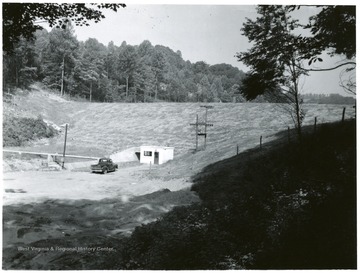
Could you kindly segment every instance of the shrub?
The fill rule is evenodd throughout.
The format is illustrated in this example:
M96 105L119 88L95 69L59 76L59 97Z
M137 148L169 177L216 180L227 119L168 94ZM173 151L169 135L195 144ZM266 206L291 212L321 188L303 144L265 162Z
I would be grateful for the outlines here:
M44 122L40 116L36 119L32 118L8 117L4 118L3 125L3 146L23 146L26 142L42 138L47 138L54 137L58 132L53 128L49 126Z

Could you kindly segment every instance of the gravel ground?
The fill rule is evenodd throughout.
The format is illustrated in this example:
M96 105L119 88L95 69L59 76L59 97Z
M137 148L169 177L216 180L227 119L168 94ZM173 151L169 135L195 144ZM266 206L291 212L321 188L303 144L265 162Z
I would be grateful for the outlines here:
M118 198L126 200L134 196L138 196L164 189L175 191L190 187L191 183L183 178L173 179L166 181L159 179L150 179L146 176L151 175L151 171L147 165L139 165L131 167L120 168L115 172L109 173L105 175L86 172L54 171L36 171L14 172L3 173L3 187L4 191L3 202L4 205L10 205L35 202L43 202L49 199L75 200L79 199L98 200L106 198Z

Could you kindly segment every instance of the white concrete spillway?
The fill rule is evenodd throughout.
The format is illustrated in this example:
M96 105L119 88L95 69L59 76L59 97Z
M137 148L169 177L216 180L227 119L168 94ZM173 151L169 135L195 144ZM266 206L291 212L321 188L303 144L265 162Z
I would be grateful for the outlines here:
M51 153L33 152L26 151L12 150L5 150L4 148L3 152L12 153L16 153L21 155L22 154L28 154L39 155L50 156L63 157L63 154L55 153ZM81 156L75 155L70 155L66 154L65 157L73 158L88 159L98 160L100 157Z

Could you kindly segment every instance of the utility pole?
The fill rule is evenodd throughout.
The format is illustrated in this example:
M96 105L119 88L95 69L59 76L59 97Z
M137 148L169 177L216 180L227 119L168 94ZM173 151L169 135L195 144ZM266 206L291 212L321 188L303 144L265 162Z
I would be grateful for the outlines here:
M189 125L195 126L196 140L196 146L195 151L199 150L198 149L198 137L199 133L198 135L199 131L198 126L199 126L198 117L198 115L196 115L196 123L192 123Z
M206 144L207 132L207 126L213 126L212 124L210 125L207 124L207 113L208 109L214 108L212 107L214 106L204 105L203 106L199 106L205 108L205 133L204 137L205 137L204 143L204 147L206 148Z
M196 115L196 125L195 123L196 127L196 152L198 149L198 115Z
M68 123L66 123L65 126L65 138L64 143L63 156L62 169L64 169L65 158L66 148L67 135Z
M202 106L200 107L205 107L206 111L205 116L205 121L203 122L199 122L198 117L198 115L196 115L196 123L192 123L189 125L194 126L195 126L196 138L196 152L198 149L198 136L204 136L204 150L206 147L207 129L208 126L213 126L213 124L207 123L207 112L208 108L213 108L213 106ZM200 129L199 131L199 126L204 126L204 131L203 133Z

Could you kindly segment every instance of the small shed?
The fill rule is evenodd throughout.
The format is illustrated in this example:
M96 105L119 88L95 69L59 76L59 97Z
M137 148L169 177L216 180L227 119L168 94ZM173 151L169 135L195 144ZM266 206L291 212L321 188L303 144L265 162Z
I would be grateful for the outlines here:
M167 162L168 161L173 159L174 155L174 147L154 146L141 146L140 149L140 163L151 164L159 164L159 165Z

